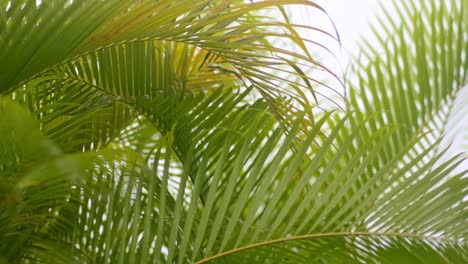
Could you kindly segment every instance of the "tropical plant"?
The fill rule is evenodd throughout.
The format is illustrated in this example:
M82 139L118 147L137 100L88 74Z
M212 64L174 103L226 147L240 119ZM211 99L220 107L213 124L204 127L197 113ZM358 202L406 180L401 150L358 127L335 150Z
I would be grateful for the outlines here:
M449 148L452 130L467 111L463 87L467 84L468 62L468 25L466 0L412 0L395 2L396 15L384 12L376 27L384 30L385 34L376 34L376 42L364 42L359 60L354 61L351 81L341 83L346 90L342 97L327 95L339 89L314 76L317 71L341 82L342 78L328 69L311 48L316 46L326 53L328 48L301 35L308 30L339 40L335 33L293 22L287 6L295 5L325 12L316 2L305 0L274 0L247 2L238 0L162 0L158 1L86 0L0 0L0 263L413 263L466 263L468 259L468 172L459 166L465 156Z

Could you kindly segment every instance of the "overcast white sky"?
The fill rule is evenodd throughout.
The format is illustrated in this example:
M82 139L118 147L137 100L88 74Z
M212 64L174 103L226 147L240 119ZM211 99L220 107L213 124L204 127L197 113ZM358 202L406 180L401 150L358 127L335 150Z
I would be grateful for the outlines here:
M318 0L317 2L322 6L323 6L330 16L338 29L342 42L343 46L349 51L355 50L356 46L356 43L361 35L369 33L368 21L372 19L379 6L379 4L383 0Z

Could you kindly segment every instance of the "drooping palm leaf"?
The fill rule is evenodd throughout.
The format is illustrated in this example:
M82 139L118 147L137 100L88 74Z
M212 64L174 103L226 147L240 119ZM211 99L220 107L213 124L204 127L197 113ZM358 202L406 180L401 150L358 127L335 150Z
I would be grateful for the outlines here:
M77 3L64 1L44 2L4 3L5 32L4 37L6 48L15 47L16 43L31 39L31 50L19 53L15 52L5 53L3 60L27 63L28 67L10 65L5 69L4 92L13 91L13 96L24 101L48 124L47 129L68 139L66 149L90 149L105 145L139 114L144 114L144 109L133 109L135 101L142 99L159 100L162 92L164 96L171 95L174 90L192 92L209 92L220 89L244 89L251 85L273 106L272 110L281 118L304 108L311 109L307 98L315 92L311 83L318 83L303 73L315 66L327 70L320 62L314 60L295 29L297 27L327 33L317 28L290 24L287 19L283 21L266 17L256 13L260 10L279 8L283 5L300 4L321 10L314 2L302 0L273 1L245 4L240 1L200 1L195 4L191 1L172 1L123 3L119 1L95 4L93 0ZM54 45L64 45L63 40L53 37L47 38L48 44L34 45L45 36L45 32L52 29L63 38L73 42L73 46L58 49ZM270 43L271 39L283 41L284 45L294 45L299 47L293 52ZM85 14L95 8L108 13L97 20ZM291 104L280 98L281 95L291 95L295 98ZM46 107L47 103L59 100L66 104ZM67 104L69 100L79 101L80 105ZM91 21L76 23L77 18ZM15 72L18 76L7 76L9 72ZM33 24L35 30L24 30ZM72 30L76 36L67 38ZM90 113L88 108L100 108ZM312 110L308 118L313 122ZM75 113L86 113L87 117ZM12 23L23 19L22 23Z
M215 136L197 157L187 156L184 164L198 164L195 169L175 164L171 165L170 143L156 151L154 160L161 168L153 167L158 187L157 197L153 203L158 208L151 218L152 228L135 228L148 221L145 200L139 197L146 192L134 187L116 184L120 194L125 198L123 204L112 209L121 214L128 210L142 210L117 217L109 217L92 225L95 231L110 225L128 226L127 236L120 237L107 234L107 237L122 247L118 252L126 251L118 256L113 255L110 248L102 246L105 235L97 238L97 252L91 245L88 254L105 263L106 255L111 256L111 262L130 261L136 256L135 262L140 261L138 256L146 256L145 260L164 262L183 262L200 260L232 250L241 257L251 247L257 248L279 239L288 242L288 237L309 236L312 244L297 243L304 252L324 251L330 244L319 239L324 234L349 230L342 236L351 236L366 233L376 237L368 244L383 243L379 241L395 234L416 240L408 244L398 240L388 242L391 246L408 247L438 239L439 226L443 227L444 237L449 242L433 249L437 251L447 249L456 252L464 247L457 239L463 237L463 226L453 225L454 229L449 229L449 223L459 223L465 218L454 213L460 212L460 207L453 207L441 218L442 211L431 210L460 200L468 193L462 190L454 190L441 197L440 193L453 187L465 185L459 175L431 192L431 182L440 181L459 159L455 159L432 170L438 159L433 160L414 175L424 175L427 180L422 182L409 179L414 184L408 189L403 189L397 200L384 205L382 211L374 209L374 204L385 190L401 181L400 177L413 169L435 145L421 153L410 163L396 171L392 170L404 155L404 150L393 162L369 179L361 177L365 169L375 157L374 153L379 150L391 134L391 130L385 128L368 143L375 148L362 147L359 156L340 167L333 164L347 160L340 154L330 164L328 153L336 153L333 147L346 120L341 123L312 159L308 159L306 154L313 145L309 143L317 136L318 128L311 132L303 147L292 155L291 147L295 133L300 129L300 120L296 121L294 129L285 137L282 129L264 125L268 119L275 120L259 112L247 110L242 114L249 117L249 122L234 122L228 130L222 128L213 132ZM328 248L331 254L336 251L349 250L344 256L376 257L357 252L352 241ZM343 153L360 137L362 126L347 136L348 140L338 153ZM409 222L404 215L416 211L410 207L429 209L422 219L413 216ZM110 203L105 200L102 206L99 201L85 203L93 213L108 207ZM255 251L254 259L269 259L272 250ZM295 252L294 247L283 246L279 253L287 257ZM369 217L376 214L390 221L379 227L380 217L370 222ZM401 211L401 205L414 200L419 202L410 205L409 210ZM82 218L89 223L94 223L93 216L82 212ZM140 244L133 245L135 237L141 237L142 241L153 241ZM95 186L102 186L106 178L99 176ZM183 172L172 175L170 171L173 165ZM195 183L190 184L189 174L195 170ZM140 184L145 177L134 179L133 186ZM171 180L177 179L175 189L171 189ZM173 208L161 216L156 214L169 208ZM122 177L108 177L106 181L113 181ZM203 188L207 188L204 198L200 198ZM100 197L99 187L93 197ZM317 123L322 126L327 116ZM431 198L439 198L437 203L431 202ZM279 143L281 148L271 153ZM222 147L211 142L223 143ZM415 200L414 195L424 197ZM257 123L258 117L265 121ZM241 124L244 129L235 128ZM133 250L125 251L131 245ZM388 213L396 215L389 218ZM96 217L103 217L97 212Z
M364 43L362 55L358 58L363 62L357 65L357 83L353 84L350 93L350 97L353 107L368 112L381 112L380 118L376 119L373 128L389 123L397 124L401 127L380 155L386 161L413 137L432 130L431 137L426 139L428 144L443 133L443 125L447 119L456 94L466 85L468 70L468 46L464 40L468 36L468 32L464 23L464 16L465 2L456 0L444 2L426 0L424 1L409 1L394 4L397 16L390 14L383 9L383 16L379 20L375 30L381 29L387 34L376 34L376 44Z

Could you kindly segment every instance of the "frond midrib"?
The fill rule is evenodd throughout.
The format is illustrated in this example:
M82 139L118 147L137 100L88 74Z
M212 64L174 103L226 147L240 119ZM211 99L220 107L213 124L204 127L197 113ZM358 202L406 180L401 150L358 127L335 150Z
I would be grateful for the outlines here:
M416 239L424 241L451 242L459 242L460 238L445 236L426 235L409 233L389 232L329 232L325 233L316 233L282 238L264 241L248 245L219 253L215 255L208 257L204 258L193 263L194 264L201 264L233 254L265 246L282 243L293 241L313 239L316 238L343 237L386 237L405 238Z

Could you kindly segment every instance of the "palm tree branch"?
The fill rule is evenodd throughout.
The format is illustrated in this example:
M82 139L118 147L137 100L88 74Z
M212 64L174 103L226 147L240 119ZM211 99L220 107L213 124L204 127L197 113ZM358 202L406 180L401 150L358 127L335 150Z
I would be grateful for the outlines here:
M202 259L195 262L194 264L200 264L205 263L225 257L229 255L257 248L274 244L283 243L291 241L304 240L317 239L329 237L352 237L350 238L359 237L386 237L409 238L425 241L447 242L451 242L460 243L460 237L453 237L435 236L415 234L409 233L387 232L330 232L328 233L319 233L302 235L298 236L294 236L271 240L252 244L237 248L227 251L208 257Z

